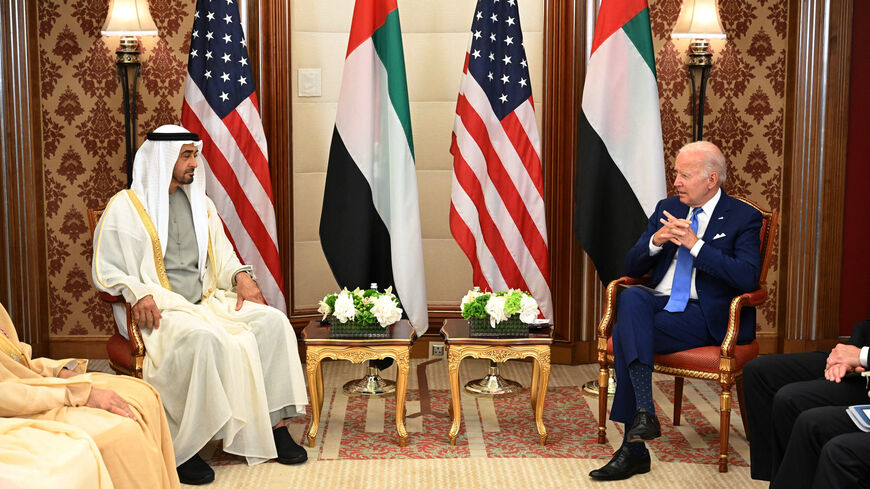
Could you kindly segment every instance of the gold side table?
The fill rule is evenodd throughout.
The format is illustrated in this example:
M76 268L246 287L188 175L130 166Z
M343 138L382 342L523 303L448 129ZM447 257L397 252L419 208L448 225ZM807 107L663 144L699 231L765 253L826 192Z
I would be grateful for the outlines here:
M313 448L319 427L320 415L323 404L323 383L321 361L326 358L351 361L353 363L361 363L365 361L386 358L393 358L397 365L396 394L396 426L401 447L405 446L408 435L404 425L405 411L405 401L409 372L410 350L416 335L408 320L399 321L390 327L390 337L381 339L346 339L330 338L330 327L313 319L302 331L302 338L306 348L306 367L310 402L312 409L312 420L308 435L308 445Z
M461 422L461 392L459 384L459 367L462 360L468 357L486 359L498 362L514 359L530 358L534 359L530 392L531 404L539 436L539 442L542 446L546 445L547 432L543 422L543 409L550 372L550 349L553 331L552 326L532 333L527 337L518 338L478 337L471 337L468 322L463 319L446 319L441 330L444 339L448 363L451 397L450 413L452 417L452 424L449 434L450 444L455 445Z

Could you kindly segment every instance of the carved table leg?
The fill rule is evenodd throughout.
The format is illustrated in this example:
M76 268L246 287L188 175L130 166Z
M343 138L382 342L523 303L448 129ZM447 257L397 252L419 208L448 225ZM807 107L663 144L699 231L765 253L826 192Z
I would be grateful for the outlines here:
M405 418L405 405L409 371L409 363L410 349L406 349L396 355L397 372L396 395L396 425L398 433L400 447L405 447L408 435L404 424Z
M539 366L537 360L533 359L532 366L533 364L533 370L531 380L530 393L530 397L531 407L534 412L536 408L538 392L540 371Z
M322 392L322 386L318 384L318 377L317 372L320 366L320 359L318 354L313 347L309 347L307 352L306 365L310 402L312 413L312 418L308 436L308 441L309 447L313 447L317 435L320 419L321 403L319 400L318 391Z
M544 358L535 359L535 364L538 368L540 378L538 388L537 402L535 408L535 419L540 439L540 445L545 446L548 434L543 422L543 412L544 402L547 390L550 370L549 354Z
M317 398L319 403L318 406L318 410L321 410L324 402L324 398L323 373L322 360L317 363L316 375L317 387Z
M448 363L451 399L451 410L452 424L449 434L450 444L455 445L460 427L461 417L461 409L460 390L458 374L459 369L459 365L461 361L461 353L452 348L448 348Z

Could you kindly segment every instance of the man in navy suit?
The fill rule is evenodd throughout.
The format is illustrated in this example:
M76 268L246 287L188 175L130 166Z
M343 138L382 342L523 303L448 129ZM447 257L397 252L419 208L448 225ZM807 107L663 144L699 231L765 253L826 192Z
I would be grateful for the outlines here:
M626 274L633 277L651 274L650 287L630 287L620 293L617 306L617 319L613 333L614 363L618 382L610 416L612 420L626 424L623 444L606 465L589 473L593 479L615 480L650 471L650 457L644 443L661 435L652 397L652 371L654 354L667 353L721 343L726 331L730 301L736 296L756 289L761 267L760 242L761 214L750 206L725 194L721 189L726 177L726 161L720 150L712 143L700 141L686 145L679 151L675 163L676 176L674 186L678 195L658 202L647 228L625 258ZM755 308L743 308L738 343L751 342L755 336Z
M869 404L866 380L856 373L870 369L870 317L854 325L849 343L836 345L832 350L766 355L753 359L744 367L744 387L750 444L751 478L770 481L772 489L811 487L838 488L866 486L870 475L870 462L865 454L870 453L870 433L862 433L847 413L847 406Z

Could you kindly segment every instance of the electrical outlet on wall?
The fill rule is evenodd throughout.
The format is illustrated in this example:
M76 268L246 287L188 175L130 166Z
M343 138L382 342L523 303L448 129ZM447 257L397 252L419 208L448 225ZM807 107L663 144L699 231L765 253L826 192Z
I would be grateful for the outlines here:
M321 68L298 68L298 97L321 97Z
M430 356L443 356L444 354L444 344L442 343L436 343L432 342L434 343L430 343Z

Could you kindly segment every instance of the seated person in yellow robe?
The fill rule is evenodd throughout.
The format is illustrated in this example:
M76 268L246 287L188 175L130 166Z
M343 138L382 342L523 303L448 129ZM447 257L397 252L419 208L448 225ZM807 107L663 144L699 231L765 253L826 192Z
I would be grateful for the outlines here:
M152 489L181 487L175 469L175 460L170 433L158 393L146 383L135 378L97 373L86 373L86 360L31 358L31 349L28 344L20 342L12 322L5 309L0 304L0 417L55 421L75 426L88 434L98 447L114 487ZM45 447L45 457L54 457L55 447Z
M61 487L65 489L114 489L113 485L97 446L88 434L81 429L71 425L53 421L0 417L0 489L55 489ZM46 457L46 447L51 447L51 457Z

